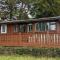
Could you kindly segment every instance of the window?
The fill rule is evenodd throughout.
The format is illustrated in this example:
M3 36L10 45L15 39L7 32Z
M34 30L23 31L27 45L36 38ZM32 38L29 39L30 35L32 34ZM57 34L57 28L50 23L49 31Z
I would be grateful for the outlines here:
M1 33L7 33L7 25L6 24L2 24L1 27Z
M49 30L56 30L56 22L50 22L49 26Z
M18 25L14 25L14 32L18 32Z
M14 32L27 32L26 25L27 24L18 24L14 25Z
M19 28L19 32L26 32L26 26L24 24L20 24L18 28Z
M36 29L36 31L39 31L37 32L42 31L49 31L56 30L56 22L39 22L41 23L36 23L36 27L35 25Z
M46 24L41 22L42 23L36 23L36 31L45 31L46 29Z
M28 24L28 32L32 32L32 24Z

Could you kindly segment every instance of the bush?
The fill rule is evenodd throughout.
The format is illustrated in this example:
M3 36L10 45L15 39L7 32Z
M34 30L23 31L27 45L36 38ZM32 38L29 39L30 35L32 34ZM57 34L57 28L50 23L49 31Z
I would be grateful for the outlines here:
M23 55L27 55L40 56L44 56L55 57L57 57L55 56L60 57L60 48L38 48L26 47L1 47L0 50L0 54L14 54Z

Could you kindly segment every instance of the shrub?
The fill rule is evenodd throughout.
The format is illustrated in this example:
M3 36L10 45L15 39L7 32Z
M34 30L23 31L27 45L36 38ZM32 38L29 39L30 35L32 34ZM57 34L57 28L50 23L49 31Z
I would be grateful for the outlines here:
M0 54L14 54L23 55L27 55L40 56L47 56L51 57L52 56L53 57L58 56L56 57L60 57L60 48L38 48L26 47L1 47L0 50Z

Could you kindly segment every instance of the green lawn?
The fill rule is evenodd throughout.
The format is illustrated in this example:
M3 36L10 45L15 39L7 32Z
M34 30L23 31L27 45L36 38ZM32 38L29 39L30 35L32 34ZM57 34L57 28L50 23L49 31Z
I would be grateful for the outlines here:
M55 58L49 57L39 57L27 56L12 56L14 55L10 56L6 56L0 55L0 60L60 60L60 58L56 57Z

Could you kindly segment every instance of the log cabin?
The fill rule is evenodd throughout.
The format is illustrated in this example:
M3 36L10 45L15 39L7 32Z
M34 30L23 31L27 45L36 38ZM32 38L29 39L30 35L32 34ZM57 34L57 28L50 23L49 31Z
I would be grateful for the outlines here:
M20 20L1 20L0 23L0 46L21 46L36 47L44 47L49 48L53 47L56 48L60 48L60 16L55 16L57 17L48 17L44 18L34 19Z

